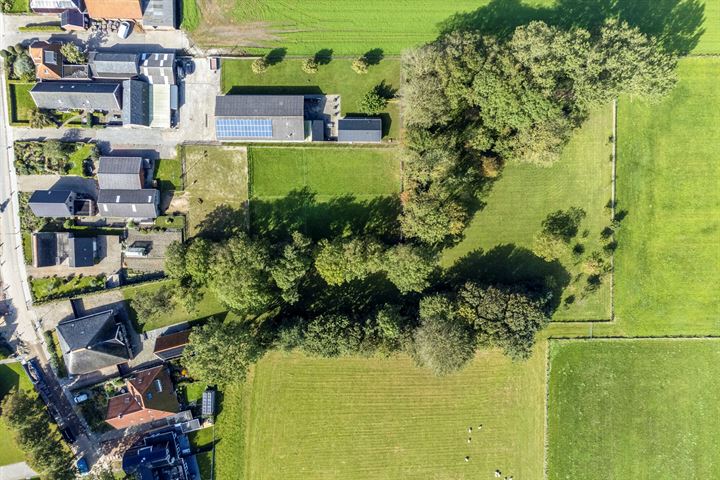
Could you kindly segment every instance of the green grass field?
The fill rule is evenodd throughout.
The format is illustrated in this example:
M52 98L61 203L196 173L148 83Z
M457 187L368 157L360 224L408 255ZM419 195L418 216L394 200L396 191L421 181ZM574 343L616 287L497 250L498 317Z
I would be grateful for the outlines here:
M220 235L232 225L246 225L245 209L248 198L247 173L247 156L245 147L191 146L185 146L182 150L186 168L185 189L189 203L188 234L194 236L202 232L212 235Z
M33 83L22 83L8 82L9 115L11 123L28 123L30 119L30 115L33 108L35 108L35 104L29 92L35 84Z
M94 291L102 290L105 285L105 275L91 276L77 276L62 278L51 277L30 279L30 287L35 301L41 301L75 296Z
M84 161L91 157L94 147L92 144L86 143L78 143L75 148L75 151L69 156L68 161L71 165L68 174L73 175L83 176L83 165Z
M460 244L445 252L442 260L443 266L449 266L482 249L486 256L494 258L492 251L502 257L518 255L518 251L507 245L532 250L534 235L541 230L541 223L548 214L560 209L565 210L571 207L581 207L586 213L577 241L584 245L586 255L601 248L600 231L610 223L610 212L605 207L611 198L612 165L611 160L612 110L610 105L594 113L587 122L575 135L564 151L561 159L549 169L526 164L507 165L500 179L494 184L488 197L484 201L488 204L475 215L465 232L465 238ZM568 283L563 293L563 301L572 295L576 301L566 306L564 302L554 315L553 320L604 320L610 318L610 292L609 279L605 280L600 289L582 299L582 290L586 280L582 278L574 283L573 278L582 271L582 264L575 260L569 248L561 259L562 266L541 260L527 261L508 259L504 266L508 271L507 275L502 274L503 265L495 265L493 274L513 280L527 276L544 278L548 273L557 278L559 283ZM582 238L583 229L589 231L587 238Z
M359 103L365 93L383 82L390 90L398 90L400 81L400 61L395 58L382 60L376 65L370 66L367 74L359 75L351 69L352 59L335 59L319 67L317 74L307 74L301 70L303 59L285 59L272 66L264 74L254 74L251 69L252 62L247 60L229 60L222 63L222 88L225 93L243 94L341 94L341 110L343 114L357 114L359 110ZM386 139L397 139L400 135L399 105L393 102L388 105L388 109L382 114Z
M660 2L648 0L610 2L606 0L587 1L575 0L554 1L548 0L505 1L499 0L456 0L451 2L438 0L368 0L361 2L346 0L295 0L291 2L274 0L187 0L188 30L194 31L193 37L202 44L226 47L242 47L255 52L284 46L291 54L311 55L322 49L332 49L336 55L357 55L379 47L386 54L399 54L406 48L433 40L442 31L458 27L477 29L485 33L507 32L515 26L534 20L543 20L568 26L595 27L605 18L617 15L647 33L660 36L670 47L685 51L695 46L694 53L720 53L720 9L717 0ZM197 10L201 12L201 21L197 22Z
M160 159L155 162L154 178L159 181L159 187L161 191L175 191L183 189L182 174L182 163L180 160L172 159Z
M20 363L0 364L0 401L9 392L14 388L20 388L24 390L32 390L32 386ZM13 433L0 417L0 436L3 440L3 447L0 451L0 466L25 461L24 455L13 438Z
M720 90L717 86L717 74L720 69L720 58L693 58L682 60L679 70L680 83L669 97L655 106L625 98L619 102L618 145L618 206L628 212L619 233L616 269L617 286L616 309L619 323L625 333L635 335L720 334L720 182L720 122Z
M720 478L720 464L717 460L717 453L720 448L720 382L716 381L720 373L720 341L716 340L655 340L596 341L570 341L554 342L551 347L551 366L549 384L548 442L549 446L548 471L550 480L570 479L599 480L628 478L635 479L671 480L685 478Z
M496 468L516 478L541 478L543 465L545 353L540 349L528 363L514 363L496 352L484 352L460 374L439 378L416 366L406 357L383 359L346 358L338 359L314 359L295 354L271 353L257 364L250 387L234 387L226 392L218 422L217 469L215 478L352 479L462 479L491 478ZM473 433L468 435L468 426L473 426Z

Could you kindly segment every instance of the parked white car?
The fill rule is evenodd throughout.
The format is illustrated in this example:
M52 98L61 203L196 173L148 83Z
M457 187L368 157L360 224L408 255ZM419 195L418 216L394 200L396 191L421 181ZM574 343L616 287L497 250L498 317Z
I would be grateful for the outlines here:
M89 399L89 397L87 393L82 393L80 394L75 396L74 398L74 402L77 404L83 403Z
M124 21L122 22L121 22L117 32L117 34L121 39L125 39L129 37L129 36L132 31L132 25L130 22Z

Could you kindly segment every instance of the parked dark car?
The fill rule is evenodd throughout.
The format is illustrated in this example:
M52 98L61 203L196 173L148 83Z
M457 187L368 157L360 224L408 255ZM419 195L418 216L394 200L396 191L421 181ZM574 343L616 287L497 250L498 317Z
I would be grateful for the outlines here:
M73 444L76 440L75 436L70 429L71 428L65 428L60 430L60 432L62 436L69 444Z

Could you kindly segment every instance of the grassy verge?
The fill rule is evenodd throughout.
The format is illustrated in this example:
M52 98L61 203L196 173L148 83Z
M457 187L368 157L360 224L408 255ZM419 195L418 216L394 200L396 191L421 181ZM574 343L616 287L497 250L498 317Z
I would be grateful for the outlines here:
M618 208L628 211L619 233L619 246L616 257L617 298L616 307L619 324L625 333L634 335L717 334L720 308L720 256L718 252L718 225L720 198L718 179L720 175L720 124L717 119L720 103L720 91L717 87L717 73L720 69L720 58L690 58L680 61L678 85L668 98L654 105L626 98L619 101L618 148Z
M522 276L545 278L551 275L562 292L561 306L554 315L554 320L601 320L610 318L610 286L608 276L596 292L584 294L583 289L587 279L583 275L583 259L573 255L569 247L557 262L548 262L527 251L535 250L534 237L541 229L541 223L549 213L574 207L582 208L586 213L576 242L583 245L586 256L594 251L602 249L600 233L610 222L610 212L606 207L611 198L612 165L611 161L612 109L609 105L593 114L587 122L575 135L564 151L561 159L550 168L519 164L507 165L500 179L494 184L488 197L484 199L486 206L477 213L466 230L464 241L444 253L443 262L444 266L473 262L491 265L490 274L498 276L500 281L520 280Z
M38 302L62 298L66 298L104 289L105 285L105 274L95 276L87 276L79 275L63 278L59 277L37 278L33 278L29 279L30 285L34 300Z
M29 379L23 370L20 363L12 363L0 365L0 400L14 388L19 388L29 391L33 389ZM3 440L3 447L0 451L0 466L21 462L25 460L24 454L15 441L13 432L0 416L0 436Z
M158 227L168 229L183 229L185 226L185 216L181 215L168 215L164 216L160 216L155 219L155 226Z
M153 291L168 285L169 282L162 281L142 284L134 286L130 286L122 289L124 297L130 304L129 312L137 331L142 332L146 332L161 327L184 322L194 322L208 317L214 315L222 315L227 311L214 296L206 292L202 301L199 302L194 312L187 312L182 305L176 305L164 315L151 321L143 322L139 322L134 310L132 308L132 299L136 296L138 292L145 291L143 292Z
M60 347L56 331L45 331L43 335L50 354L50 364L54 367L58 374L58 376L62 378L67 377L68 373Z
M317 74L307 74L301 69L304 59L285 59L272 66L263 74L253 74L251 67L252 61L246 60L224 61L222 68L222 88L224 92L236 94L341 94L341 113L348 115L358 115L360 101L365 93L382 83L391 91L398 90L400 81L400 60L395 58L382 60L376 65L370 66L368 73L360 76L351 69L352 59L332 59L327 65L320 65ZM392 101L383 113L384 134L387 139L396 139L400 137L400 124L398 103Z
M191 237L200 233L212 237L221 237L227 234L226 232L235 227L245 228L246 222L245 206L248 198L247 173L247 158L246 149L241 147L186 146L181 150L184 157L186 171L185 186L189 202L188 233Z
M23 253L23 257L26 265L31 265L33 262L32 239L32 234L26 231L22 231Z
M182 176L182 164L180 160L172 159L160 159L155 162L154 178L158 181L160 190L163 191L174 191L183 189Z
M317 359L272 352L257 364L251 386L226 391L222 414L218 417L217 478L351 479L464 478L490 478L496 469L516 478L541 478L543 473L545 372L544 349L540 348L528 363L513 363L496 352L482 352L462 373L441 378L416 367L404 356L388 359ZM247 441L243 442L244 435L238 425L246 425ZM249 405L242 405L242 394Z
M717 404L720 388L717 378L720 373L720 342L716 340L649 340L556 342L552 344L549 389L548 441L548 479L582 478L587 480L615 478L653 479L704 478L720 478L720 464L716 461L720 427Z
M30 120L30 114L35 105L29 92L35 84L31 83L8 82L8 101L10 124L28 124Z
M192 32L196 30L200 24L201 18L200 10L195 0L181 0L181 6L182 4L180 27L188 32Z

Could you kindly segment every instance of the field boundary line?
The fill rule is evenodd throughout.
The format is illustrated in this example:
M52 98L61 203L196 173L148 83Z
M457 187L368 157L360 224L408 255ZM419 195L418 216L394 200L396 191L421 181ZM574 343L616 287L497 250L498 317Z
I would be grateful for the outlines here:
M618 336L596 337L553 337L546 340L549 342L559 342L563 343L578 342L606 342L629 341L686 341L720 341L720 335L716 336L711 335L695 336L669 335L667 336L644 336L628 337Z
M617 108L618 100L613 98L612 119L612 170L611 193L611 223L615 221L616 215L616 204L617 200L616 191L617 145ZM615 307L614 303L615 285L615 251L612 251L610 258L611 271L610 278L610 308L611 306L610 319L611 323L615 321ZM615 229L613 229L612 238L612 242L616 244L616 238Z
M545 395L544 402L545 400L544 411L544 431L543 474L544 480L548 480L548 466L549 444L549 431L548 427L549 423L549 387L551 362L550 361L550 354L552 346L550 339L546 340L545 365Z

